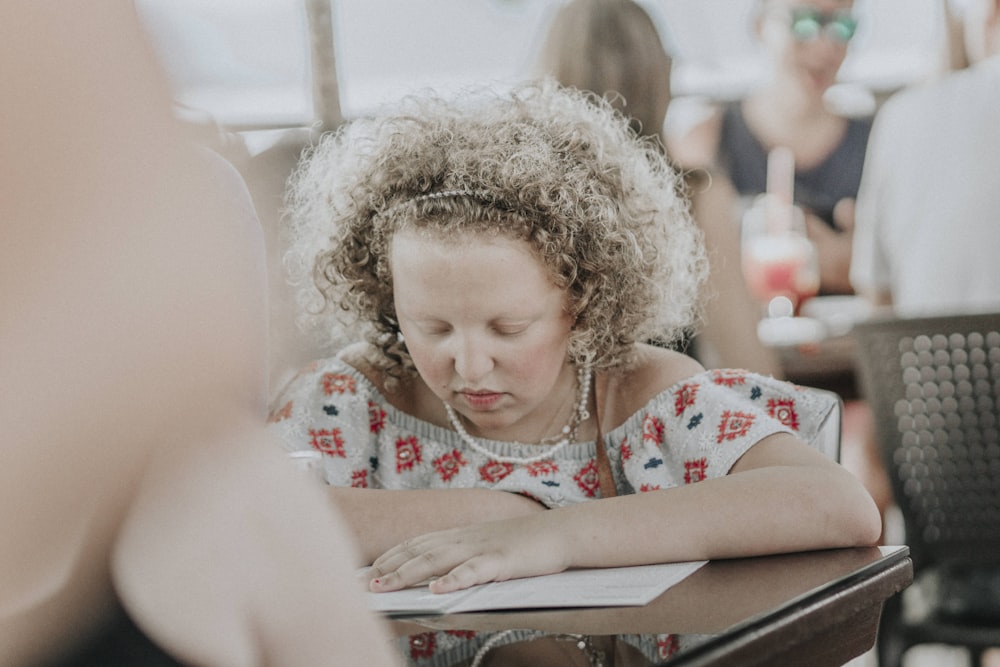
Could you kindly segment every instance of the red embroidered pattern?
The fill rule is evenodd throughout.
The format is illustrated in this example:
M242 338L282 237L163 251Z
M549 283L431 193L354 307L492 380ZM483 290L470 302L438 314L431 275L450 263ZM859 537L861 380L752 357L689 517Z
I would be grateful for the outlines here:
M422 462L421 449L415 436L409 436L407 437L398 439L396 443L396 472L400 473L405 470L412 470L415 465Z
M368 471L364 469L356 470L351 472L351 487L356 488L368 488Z
M455 449L451 452L445 454L433 461L434 466L443 481L447 482L460 472L461 468L468 463L459 450Z
M662 446L664 429L664 425L660 419L653 415L647 414L643 422L643 441L654 445L658 448Z
M344 458L346 455L344 449L345 442L339 428L331 429L309 430L310 440L310 445L315 449L326 455Z
M713 371L713 383L730 387L745 384L746 379L744 372L725 369Z
M734 440L745 435L752 426L755 420L754 416L749 414L737 411L734 412L726 410L722 415L718 428L718 433L717 442L720 443L724 440Z
M627 442L627 438L623 438L620 448L621 456L622 460L625 461L629 460L631 458L633 453L631 448Z
M489 462L479 468L480 479L489 483L497 483L510 474L514 468L513 464L508 462Z
M599 477L595 460L591 460L588 464L581 469L573 478L588 497L595 497L596 493L599 488Z
M355 392L355 380L350 376L345 374L333 373L327 373L322 376L321 382L324 393L329 396L335 393L340 394Z
M768 404L768 414L779 421L786 426L794 430L799 430L799 423L797 413L795 409L795 403L794 399L769 399Z
M694 405L699 388L699 384L689 383L683 385L680 389L675 392L675 416L681 416L687 407Z
M688 460L684 462L685 471L684 480L686 484L692 484L704 480L707 475L707 458L692 460Z
M377 434L381 431L385 424L386 412L376 403L369 401L368 405L370 426L371 433Z
M293 404L293 401L287 401L281 408L274 411L269 415L268 422L275 423L291 417L291 412Z
M679 649L679 641L677 636L672 634L657 635L657 653L659 659L664 660L671 657L676 654Z
M433 656L436 648L435 643L436 642L435 633L430 632L409 636L410 655L413 660L417 660L421 658L429 658Z
M526 465L526 469L532 477L537 477L543 475L555 474L559 471L559 467L557 463L551 460L544 460Z
M661 485L645 483L640 486L640 492L648 492L657 490L661 489Z

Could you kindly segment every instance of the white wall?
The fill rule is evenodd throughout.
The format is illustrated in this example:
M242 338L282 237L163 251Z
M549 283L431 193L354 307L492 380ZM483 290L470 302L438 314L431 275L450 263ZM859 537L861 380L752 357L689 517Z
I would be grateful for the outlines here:
M353 116L426 86L450 89L471 83L508 82L530 75L535 53L551 14L561 0L332 0L344 114ZM305 16L301 0L136 0L177 84L179 99L207 108L222 120L241 119L245 122L309 122L311 110ZM749 26L753 0L640 0L653 14L678 62L674 80L677 94L737 95L754 81L760 70L760 52ZM879 89L892 89L923 76L937 66L941 35L940 0L857 0L862 23L843 71L844 79Z

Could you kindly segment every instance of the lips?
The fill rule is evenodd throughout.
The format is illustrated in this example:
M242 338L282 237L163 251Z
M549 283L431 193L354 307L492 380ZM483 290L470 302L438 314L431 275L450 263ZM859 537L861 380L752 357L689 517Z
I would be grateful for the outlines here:
M487 410L496 406L503 396L501 392L483 391L460 391L458 393L464 400L469 407L476 410Z

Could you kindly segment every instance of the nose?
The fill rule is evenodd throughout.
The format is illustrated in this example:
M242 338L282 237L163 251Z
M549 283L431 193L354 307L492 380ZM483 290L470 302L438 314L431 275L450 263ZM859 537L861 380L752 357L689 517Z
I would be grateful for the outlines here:
M455 371L463 380L471 385L475 385L489 374L494 369L494 360L492 352L487 342L480 337L473 334L457 335L453 338L453 360Z
M802 43L804 47L828 59L841 60L845 57L848 44L845 42L837 39L828 32L824 30L819 33L814 39Z

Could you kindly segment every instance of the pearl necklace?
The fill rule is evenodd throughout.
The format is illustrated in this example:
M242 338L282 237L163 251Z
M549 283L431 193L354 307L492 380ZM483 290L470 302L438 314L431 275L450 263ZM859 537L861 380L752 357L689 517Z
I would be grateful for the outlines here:
M556 640L573 642L579 650L583 651L590 665L594 667L603 667L606 656L605 652L594 647L592 637L588 635L574 634L547 634L543 631L531 630L510 630L502 631L488 638L477 651L470 667L480 667L488 653L510 637L526 632L529 638L520 639L525 642L548 637Z
M579 399L576 409L568 422L561 430L562 436L556 444L541 454L529 457L500 456L490 451L484 447L466 431L454 410L447 402L443 402L447 415L452 426L466 444L475 451L496 462L519 464L525 465L537 462L554 456L575 438L578 427L590 417L588 406L592 372L589 366L578 370L577 377L579 388Z

